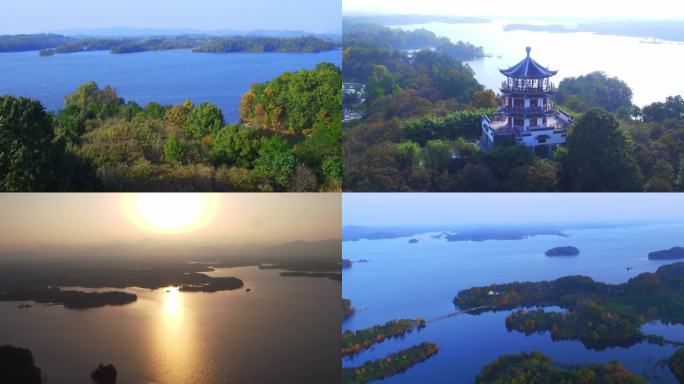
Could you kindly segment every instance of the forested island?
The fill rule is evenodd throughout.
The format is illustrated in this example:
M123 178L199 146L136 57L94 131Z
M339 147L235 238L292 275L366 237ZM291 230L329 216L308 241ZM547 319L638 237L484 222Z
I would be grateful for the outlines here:
M571 246L563 246L561 247L557 247L547 250L545 253L546 256L554 257L561 256L576 256L580 253L578 248Z
M420 344L389 355L387 357L367 362L360 367L348 368L343 368L342 377L342 383L349 384L361 384L376 380L381 380L403 372L416 364L426 360L436 354L439 349L436 344L428 342L424 342Z
M611 384L646 384L645 380L626 370L623 366L616 362L583 366L573 369L565 369L554 366L552 359L535 350L532 354L524 352L516 355L508 355L502 356L483 368L474 381L478 384L490 383L513 384L533 383L538 384L554 384L558 383L575 384L600 383Z
M622 284L608 284L597 282L586 276L566 276L553 281L531 282L519 282L470 288L459 292L453 303L463 310L474 309L473 313L535 307L542 309L519 309L506 318L506 328L528 334L549 332L552 340L579 340L589 349L601 350L613 347L628 347L644 341L657 344L681 344L658 336L644 334L640 328L645 323L658 320L667 324L684 324L684 262L659 267L655 273L643 273ZM555 305L562 308L563 312L548 312L542 308Z
M64 290L58 287L43 287L27 285L14 284L7 286L0 285L0 301L32 301L37 303L41 303L55 305L62 305L66 308L77 309L83 309L99 307L110 305L122 305L131 303L137 301L137 295L130 293L117 291L99 292L87 292L75 290Z
M355 354L369 348L374 344L382 342L388 338L402 336L416 329L423 329L426 325L425 320L419 318L415 320L407 319L392 320L382 325L377 325L369 328L353 331L347 330L342 335L342 344L341 355L346 356Z
M96 51L109 51L113 54L122 54L152 51L159 51L181 49L190 49L194 52L205 53L227 53L244 52L255 53L274 52L313 53L332 50L341 48L339 42L312 36L285 37L247 36L235 36L225 37L205 35L156 36L112 37L72 37L55 34L30 34L26 35L0 35L0 52L15 52L39 50L40 56L51 56L57 54Z
M0 153L6 155L0 157L0 191L321 191L339 191L341 187L341 70L333 64L321 63L314 69L282 74L270 81L254 85L243 97L240 109L241 123L226 124L221 110L208 102L196 105L189 101L174 106L151 103L144 106L120 98L113 87L101 87L91 81L65 97L64 108L54 113L46 113L39 101L9 96L0 97Z
M280 273L280 276L287 277L299 277L322 278L326 278L337 281L342 281L342 277L341 273L333 272L318 272L296 271L285 271Z
M342 307L343 319L345 319L351 316L355 313L355 309L352 304L351 300L349 299L342 298Z
M544 192L567 191L595 192L606 191L683 191L684 167L684 100L679 94L642 107L632 104L632 91L624 81L601 72L565 78L558 85L553 99L556 105L574 118L565 146L558 148L548 157L537 156L524 146L502 141L489 151L482 151L477 143L481 136L481 115L493 113L499 104L495 91L486 89L475 78L472 69L462 62L477 57L467 43L454 44L465 49L456 54L436 49L436 44L421 47L427 49L407 51L407 43L422 37L429 39L430 32L420 30L411 32L377 26L352 28L353 36L343 38L344 82L355 85L345 95L344 109L349 112L343 127L344 191L375 191Z
M648 258L652 260L667 260L680 259L684 258L684 247L673 247L668 250L663 250L651 252L648 254Z

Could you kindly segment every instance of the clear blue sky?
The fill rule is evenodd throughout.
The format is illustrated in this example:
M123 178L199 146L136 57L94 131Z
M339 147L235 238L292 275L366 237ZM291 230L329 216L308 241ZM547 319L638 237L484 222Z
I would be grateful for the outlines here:
M263 29L280 30L304 30L312 32L324 32L341 28L341 0L59 0L9 0L2 2L0 14L0 34L30 33L79 28L133 27L138 28L188 28L204 30L224 29L249 30Z
M465 224L487 224L561 222L603 222L643 220L653 221L662 220L684 220L684 194L653 194L649 193L627 194L565 194L561 193L547 194L494 194L490 193L466 194L428 193L423 194L395 193L368 194L358 193L344 193L343 198L343 225L386 226L456 225Z

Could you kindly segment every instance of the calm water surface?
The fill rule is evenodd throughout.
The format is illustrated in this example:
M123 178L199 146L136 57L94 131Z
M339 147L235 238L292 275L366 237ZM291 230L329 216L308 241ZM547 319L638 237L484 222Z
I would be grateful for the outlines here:
M522 240L471 242L446 242L426 234L397 239L348 242L343 243L343 257L351 260L368 259L369 263L358 263L344 270L343 297L351 299L358 312L343 323L342 330L362 328L399 318L436 318L454 311L453 298L461 289L495 283L555 279L564 275L583 274L602 282L621 283L643 272L652 271L673 261L653 261L646 258L649 252L682 244L683 225L654 225L618 228L567 230L568 238L544 235ZM431 323L422 331L409 334L402 338L389 340L352 358L344 359L343 366L355 366L424 341L433 341L440 345L440 351L436 356L387 381L391 383L431 382L438 383L472 383L481 368L501 355L539 349L561 364L619 361L629 369L655 383L675 383L673 375L661 364L675 351L673 347L662 347L642 343L629 348L614 348L599 352L588 350L578 341L553 342L548 334L528 336L517 332L507 332L504 319L511 311L478 315L464 315ZM656 322L644 326L644 330L678 340L684 340L684 328L680 326L666 326ZM581 250L580 257L550 258L543 254L549 248L573 244ZM419 238L418 244L408 244L408 238Z
M477 79L487 87L498 91L503 80L499 70L514 65L525 57L525 46L532 46L532 57L541 64L560 72L552 78L557 86L563 78L585 74L597 70L606 72L610 76L616 76L627 83L634 92L633 102L640 107L655 101L663 101L668 96L684 94L684 76L680 75L682 58L684 58L684 43L662 41L658 44L643 43L644 38L602 35L587 33L561 33L518 31L504 31L502 26L512 23L540 24L539 20L535 21L520 21L496 20L490 23L459 24L433 23L398 27L406 29L426 28L439 36L445 36L454 41L460 40L484 47L485 52L495 56L468 62L475 72Z
M0 53L0 95L6 94L29 97L40 100L48 110L57 110L63 107L64 97L75 90L80 84L93 80L101 86L112 85L123 99L135 101L142 105L154 101L164 104L177 104L189 99L195 103L210 102L222 108L226 121L237 122L240 99L253 83L267 81L286 71L314 68L319 62L331 62L341 67L341 54L339 50L320 53L247 53L213 54L193 53L187 50L122 54L111 54L105 51L64 54L40 58L37 52Z
M82 310L71 310L58 306L39 306L24 310L17 309L17 302L0 302L0 345L12 344L32 350L36 363L51 384L67 384L90 383L89 375L98 363L114 363L119 373L118 382L130 384L143 383L175 384L318 382L339 382L340 283L331 280L300 277L280 277L276 270L260 270L254 267L218 269L212 276L238 276L251 291L239 290L213 293L179 292L173 289L148 290L128 289L138 294L138 300L133 304Z

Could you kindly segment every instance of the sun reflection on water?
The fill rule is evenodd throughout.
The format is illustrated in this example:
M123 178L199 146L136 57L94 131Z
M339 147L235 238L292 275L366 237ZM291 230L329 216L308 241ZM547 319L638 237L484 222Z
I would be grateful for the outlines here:
M159 323L151 325L156 336L152 347L155 358L156 373L160 383L177 384L196 382L192 377L197 375L198 363L196 353L196 346L194 338L193 314L188 313L184 297L185 293L181 292L178 287L167 287L162 290L161 308L159 315Z

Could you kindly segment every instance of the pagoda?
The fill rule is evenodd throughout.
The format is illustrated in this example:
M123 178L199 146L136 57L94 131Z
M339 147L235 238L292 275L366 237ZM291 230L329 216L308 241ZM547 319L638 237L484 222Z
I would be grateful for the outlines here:
M514 141L529 147L541 156L549 156L553 148L564 144L567 136L567 129L572 121L568 114L554 108L551 98L556 90L550 78L558 73L545 68L530 57L531 47L526 47L527 56L517 64L509 68L500 71L506 78L501 87L500 107L496 114L491 116L482 115L482 137L479 145L485 150L492 149L495 143L505 141Z

